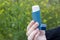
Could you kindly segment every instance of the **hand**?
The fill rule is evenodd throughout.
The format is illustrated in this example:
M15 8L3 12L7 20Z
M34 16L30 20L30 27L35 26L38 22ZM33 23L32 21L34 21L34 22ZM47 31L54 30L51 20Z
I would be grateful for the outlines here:
M35 22L32 20L27 27L27 33L26 34L28 38L28 40L46 40L45 31L44 30L40 30L37 28L39 24L38 22Z

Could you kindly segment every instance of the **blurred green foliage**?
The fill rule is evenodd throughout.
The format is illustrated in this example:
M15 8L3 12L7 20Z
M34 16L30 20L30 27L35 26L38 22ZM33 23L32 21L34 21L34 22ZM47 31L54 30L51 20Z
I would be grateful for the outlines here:
M29 23L32 19L31 14L32 9L30 8L34 5L39 5L41 9L41 14L43 22L44 23L48 24L47 25L47 29L55 28L55 27L60 25L60 0L0 0L0 40L27 40L25 33L26 35L26 28Z

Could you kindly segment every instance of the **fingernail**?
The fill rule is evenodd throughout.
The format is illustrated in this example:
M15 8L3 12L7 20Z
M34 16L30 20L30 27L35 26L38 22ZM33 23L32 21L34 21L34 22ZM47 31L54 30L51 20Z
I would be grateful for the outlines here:
M40 29L37 28L36 30L38 31Z
M40 25L38 24L40 23L36 22L37 25Z
M33 22L34 22L34 20L30 21Z

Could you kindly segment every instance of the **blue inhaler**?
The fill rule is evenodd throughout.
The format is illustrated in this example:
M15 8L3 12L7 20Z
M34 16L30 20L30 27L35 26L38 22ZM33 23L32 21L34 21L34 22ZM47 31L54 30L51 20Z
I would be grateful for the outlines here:
M44 30L44 27L41 26L42 22L42 20L40 14L40 10L39 5L34 5L36 6L32 6L32 18L34 21L39 23L39 27L38 25L39 30Z
M39 23L38 29L39 28L40 30L40 26L42 22L41 19L40 13L40 9L38 5L34 5L36 6L32 6L32 18L34 21Z

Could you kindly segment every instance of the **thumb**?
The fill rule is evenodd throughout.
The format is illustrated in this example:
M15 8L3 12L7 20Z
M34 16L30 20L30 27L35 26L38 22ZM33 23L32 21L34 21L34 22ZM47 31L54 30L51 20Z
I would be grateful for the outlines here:
M40 35L45 35L46 27L48 25L44 24L41 24L40 27Z

